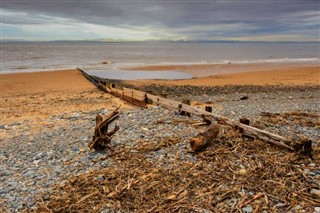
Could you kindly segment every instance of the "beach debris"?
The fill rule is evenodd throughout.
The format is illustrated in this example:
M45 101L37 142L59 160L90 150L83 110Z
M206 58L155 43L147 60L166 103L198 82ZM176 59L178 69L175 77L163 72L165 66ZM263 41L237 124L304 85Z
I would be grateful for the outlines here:
M247 96L243 96L239 99L242 100L246 100L250 98Z
M202 115L203 120L206 124L207 125L211 125L212 124L212 120L207 117L208 116Z
M103 150L107 148L112 149L110 146L110 143L113 135L119 130L119 126L116 125L112 131L108 132L108 128L110 124L118 118L119 114L119 107L118 107L111 113L104 118L99 114L96 115L96 126L94 131L94 135L92 141L90 141L88 145L91 150L93 149L97 151L99 151Z
M213 124L215 125L212 125L203 132L198 134L198 135L190 140L190 145L192 150L196 152L199 152L204 150L209 146L212 144L212 143L217 137L219 133L220 126L217 124Z

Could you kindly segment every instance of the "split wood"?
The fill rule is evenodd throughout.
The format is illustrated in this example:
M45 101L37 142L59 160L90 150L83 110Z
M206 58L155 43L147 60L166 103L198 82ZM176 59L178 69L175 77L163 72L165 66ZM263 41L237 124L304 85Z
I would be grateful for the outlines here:
M97 151L99 151L103 150L107 148L111 149L110 144L113 135L119 130L119 126L116 125L113 130L112 129L109 133L108 130L109 125L119 117L119 110L118 112L119 106L118 108L104 118L99 114L96 115L96 126L94 131L94 135L92 140L88 145L91 150L93 149Z

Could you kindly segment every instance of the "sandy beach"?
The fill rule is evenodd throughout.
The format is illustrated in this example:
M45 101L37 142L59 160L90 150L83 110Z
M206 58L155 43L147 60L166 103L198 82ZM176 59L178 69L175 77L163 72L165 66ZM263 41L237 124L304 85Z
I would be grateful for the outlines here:
M298 64L264 64L234 65L176 65L150 66L131 68L130 70L161 71L182 71L192 74L196 78L184 80L143 80L133 81L137 84L152 84L183 85L223 86L224 85L275 85L279 84L292 85L298 85L309 84L316 85L320 84L320 67L316 65L307 65L309 66ZM218 74L211 75L211 73L216 73Z
M82 76L82 74L77 70L64 70L60 71L38 72L31 73L0 74L1 88L1 106L0 110L1 118L1 123L7 123L18 122L27 119L33 122L34 127L40 127L47 118L55 114L64 113L70 113L76 111L82 110L86 111L92 109L97 109L119 105L126 107L126 104L120 100L116 99L109 95L101 92L90 82Z
M219 212L229 212L238 205L244 208L271 211L283 211L295 208L310 212L320 205L317 193L320 178L319 157L319 145L316 139L319 134L319 67L269 67L229 74L200 77L202 67L188 66L189 72L200 75L194 79L182 80L145 80L121 82L135 86L148 87L169 91L169 99L180 101L185 96L191 99L194 106L201 107L211 104L214 113L236 120L244 116L261 128L286 137L295 138L305 135L314 141L314 159L306 158L297 158L295 154L258 140L252 141L243 139L240 134L225 126L221 126L223 132L212 147L202 153L197 154L190 152L189 140L195 135L205 130L206 126L196 126L202 119L195 116L187 117L178 115L177 112L157 106L150 106L147 110L133 106L99 90L76 70L67 70L47 72L7 74L1 74L0 174L0 211L66 212L70 207L76 211L121 210L125 213L137 208L143 212L151 208L168 213L176 202L182 202L185 208L191 210L194 205L205 207L211 198L216 204L207 208ZM95 125L95 117L98 113L104 115L108 114L120 105L120 118L115 122L121 127L112 140L111 145L114 151L94 152L89 150L88 145L92 138ZM280 185L284 179L290 186L290 193ZM226 199L221 200L218 196L228 194ZM268 116L261 116L261 112L272 113ZM248 100L239 100L244 96L248 96ZM240 205L244 202L250 202L245 206ZM178 190L182 195L174 195ZM126 190L117 191L119 187ZM169 68L157 67L161 70ZM257 181L263 184L257 186Z
M97 108L106 107L110 105L121 105L128 108L127 104L118 99L106 94L101 93L95 86L82 76L78 70L63 70L61 71L39 72L29 73L1 74L1 114L2 122L12 122L27 118L38 119L42 117L46 118L56 113L63 112L70 112L80 110L87 110L90 108ZM127 83L139 86L155 84L177 86L182 85L205 86L244 85L320 85L320 67L300 67L292 68L291 66L283 68L274 68L275 64L264 69L259 65L250 65L256 68L259 67L261 70L228 74L221 74L205 77L197 77L192 79L182 80L143 80L127 81ZM192 73L193 75L200 76L204 66L195 65L193 66L189 65L186 72ZM166 70L170 68L166 66L162 67L157 66L153 67L138 68L136 69L157 70ZM102 98L97 102L84 101ZM171 70L178 69L182 69L179 65L178 67L170 67ZM82 101L75 101L80 98ZM243 67L238 68L243 70Z
M141 213L279 213L320 213L320 71L319 0L267 0L261 1L211 0L142 0L52 1L30 0L1 0L0 125L0 213L83 213Z

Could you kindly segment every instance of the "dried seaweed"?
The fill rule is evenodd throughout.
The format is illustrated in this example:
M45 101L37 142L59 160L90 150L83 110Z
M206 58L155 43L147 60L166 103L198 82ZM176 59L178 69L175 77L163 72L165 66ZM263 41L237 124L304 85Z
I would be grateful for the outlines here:
M175 137L167 138L151 143L140 140L134 152L128 147L116 150L109 156L115 162L112 167L92 171L87 174L72 177L64 184L55 186L51 195L38 204L37 212L93 212L103 210L118 210L125 212L198 212L204 210L208 212L242 212L242 208L250 204L256 213L265 210L269 212L277 211L281 212L292 211L298 205L307 212L312 212L316 206L320 206L320 199L318 195L309 192L313 189L320 189L320 184L319 176L309 175L307 171L320 171L320 146L314 146L314 160L312 161L308 158L301 158L295 154L266 143L256 140L252 141L242 137L241 134L228 127L224 126L219 137L213 145L203 152L199 153L190 152L189 146L177 146L188 142ZM178 156L172 164L167 163L168 159L162 158L151 162L147 155L160 150L196 159L195 161L189 160L182 160Z

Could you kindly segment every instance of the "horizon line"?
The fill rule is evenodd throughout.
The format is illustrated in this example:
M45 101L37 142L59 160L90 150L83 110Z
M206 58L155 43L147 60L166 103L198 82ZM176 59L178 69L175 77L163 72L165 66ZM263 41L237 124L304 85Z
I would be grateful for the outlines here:
M97 40L84 39L74 40L62 40L64 39L58 40L36 40L14 39L0 39L1 44L2 43L320 43L320 41L266 41L254 40L250 41L236 40L144 40L138 41L132 40L134 41L126 40L117 40L111 41L105 40L107 41L97 39Z

